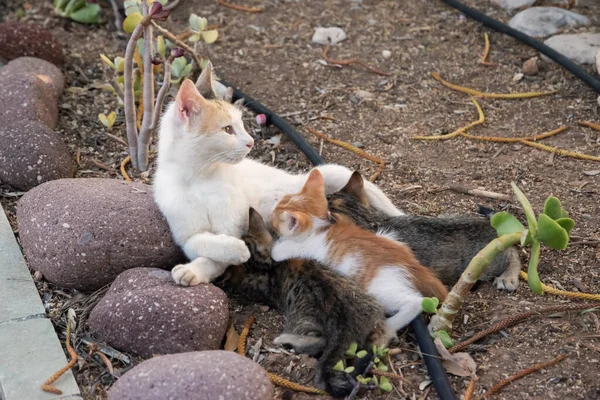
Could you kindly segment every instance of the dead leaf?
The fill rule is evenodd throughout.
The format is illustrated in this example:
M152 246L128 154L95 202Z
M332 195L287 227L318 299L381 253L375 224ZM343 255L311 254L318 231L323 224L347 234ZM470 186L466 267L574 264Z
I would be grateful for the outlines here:
M433 382L430 380L423 380L419 385L419 390L423 391Z
M226 341L224 346L224 350L229 351L236 351L238 342L239 340L239 335L232 324L228 330L226 334Z
M475 377L475 374L477 366L474 360L468 353L462 352L451 354L443 345L440 338L436 338L434 342L442 360L442 364L447 372L457 376L468 376Z
M586 171L583 171L583 174L589 176L595 176L599 174L600 174L600 170L590 170Z

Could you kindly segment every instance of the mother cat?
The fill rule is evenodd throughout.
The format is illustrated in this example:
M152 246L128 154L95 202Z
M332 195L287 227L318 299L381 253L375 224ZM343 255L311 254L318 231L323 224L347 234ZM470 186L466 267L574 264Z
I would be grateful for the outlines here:
M159 138L157 166L154 183L154 198L168 222L176 243L181 246L190 262L178 265L171 271L175 283L186 286L209 282L223 273L228 265L238 265L248 260L251 254L241 238L248 224L248 210L251 206L266 218L280 199L286 194L298 192L306 180L307 174L293 175L273 167L245 158L253 146L254 141L244 128L241 109L227 102L214 98L212 67L210 63L204 69L195 86L190 80L184 80L174 101L162 116ZM338 191L349 181L352 171L340 165L325 165L319 167L325 181L327 194ZM365 187L370 205L392 216L403 215L379 189L368 181Z

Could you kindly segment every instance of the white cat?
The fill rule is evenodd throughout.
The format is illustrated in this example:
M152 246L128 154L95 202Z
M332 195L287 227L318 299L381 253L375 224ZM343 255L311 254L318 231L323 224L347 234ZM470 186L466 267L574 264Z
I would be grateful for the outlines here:
M212 67L209 62L197 82L198 89L190 80L183 81L175 100L168 108L162 117L159 138L157 166L154 181L154 198L168 222L175 240L191 261L186 264L177 265L171 272L175 283L186 286L209 282L223 273L227 266L241 264L248 260L250 253L241 238L247 227L249 207L254 207L265 219L283 195L298 192L306 180L307 174L293 175L273 167L245 158L253 146L255 140L245 131L240 108L225 101L211 99L214 95L212 75ZM329 164L318 167L324 177L327 193L339 190L349 181L352 171L342 166ZM375 185L366 182L366 190L370 204L392 216L403 215Z

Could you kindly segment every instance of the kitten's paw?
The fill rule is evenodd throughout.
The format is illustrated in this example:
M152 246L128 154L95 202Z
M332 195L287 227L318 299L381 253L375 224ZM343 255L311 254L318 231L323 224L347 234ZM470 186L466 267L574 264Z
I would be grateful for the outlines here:
M283 261L286 259L286 255L285 246L281 243L275 243L275 244L272 248L271 253L271 257L274 261L279 262Z
M494 279L494 285L498 290L514 291L518 288L519 284L519 280L518 276L510 276L504 274Z
M174 267L171 272L172 277L176 284L183 286L194 286L198 285L202 283L209 283L212 277L203 272L201 266L194 264L194 262L186 264L180 264Z
M274 339L272 343L280 345L286 349L290 350L293 349L296 354L306 354L310 356L315 356L322 352L327 344L326 338L306 335L300 335L287 333L283 333Z
M234 253L231 260L231 265L239 265L244 263L250 259L251 255L249 250L245 243L242 240L236 239L232 246L232 249Z

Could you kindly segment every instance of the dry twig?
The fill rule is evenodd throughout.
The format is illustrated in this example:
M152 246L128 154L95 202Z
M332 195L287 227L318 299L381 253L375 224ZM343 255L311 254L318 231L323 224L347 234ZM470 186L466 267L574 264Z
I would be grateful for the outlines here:
M66 365L51 376L41 387L42 390L51 393L53 393L58 395L63 394L61 390L51 385L54 382L75 365L77 360L78 356L71 344L71 321L68 317L67 321L66 334L66 347L71 359Z
M252 13L259 13L263 11L264 11L264 9L259 7L250 7L242 6L226 2L227 1L221 0L217 0L217 4L236 10L241 11Z
M478 120L472 122L465 126L458 129L451 133L442 135L428 136L415 136L411 139L420 140L443 140L453 138L463 133L469 129L475 126L483 124L485 121L485 116L479 104L475 98L470 99L477 109L478 113Z
M583 126L591 128L597 131L600 131L600 124L593 123L588 121L580 121L577 123L581 126Z
M536 141L544 139L565 131L570 127L566 126L562 126L554 130L541 134L532 136L524 137L514 137L516 138L508 137L480 136L475 136L464 132L460 135L468 139L475 140L492 142L505 143L516 143L524 141Z
M481 197L500 200L510 200L510 196L500 193L492 192L484 190L478 189L471 189L458 185L452 185L447 189L457 192L471 195Z
M489 65L494 65L496 64L487 61L488 55L489 57L490 45L489 36L487 32L484 32L484 36L485 44L484 52L480 59L481 64L491 66Z
M386 72L382 71L370 66L362 60L356 59L341 60L337 59L332 59L327 56L327 53L331 45L327 44L323 49L322 55L324 60L330 64L341 65L348 65L355 64L359 65L372 72L378 75L385 76L392 76L395 74L391 72Z

